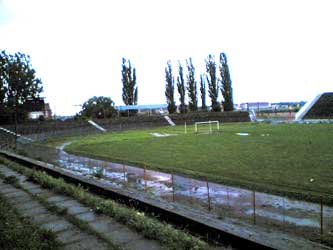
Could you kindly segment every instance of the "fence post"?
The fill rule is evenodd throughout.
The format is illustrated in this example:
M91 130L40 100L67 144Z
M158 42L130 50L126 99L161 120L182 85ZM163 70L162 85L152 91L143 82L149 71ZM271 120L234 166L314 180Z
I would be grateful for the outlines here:
M92 159L88 158L88 163L89 173L91 173L92 163L91 165L91 160Z
M320 230L321 238L322 240L323 232L323 198L321 195L320 200Z
M147 186L146 173L146 163L144 166L144 184L145 188L144 186L145 191L147 191Z
M285 199L283 196L282 200L283 206L283 232L285 229Z
M190 203L193 204L192 190L193 186L193 181L194 180L190 179L190 187L189 191L190 199Z
M82 156L77 156L78 161L78 165L81 166L85 167L86 164L85 163ZM58 152L57 153L58 155Z
M210 193L209 185L207 177L205 177L207 189L207 193L208 205L208 209L210 212L211 208L211 204Z
M172 185L172 201L175 202L175 189L174 180L174 176L172 173L171 177Z
M72 167L75 163L75 156L74 155L70 155L70 159L71 165Z
M185 133L186 135L187 133L187 126L186 121L184 125Z
M68 168L71 164L71 159L69 153L67 156L67 161L66 165Z
M253 224L256 224L256 201L255 192L253 189Z
M125 164L123 164L123 170L124 182L126 181L126 175Z

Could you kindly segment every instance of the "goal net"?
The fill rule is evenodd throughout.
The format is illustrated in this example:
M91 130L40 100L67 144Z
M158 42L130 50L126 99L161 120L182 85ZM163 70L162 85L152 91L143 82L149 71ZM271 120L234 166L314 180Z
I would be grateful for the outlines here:
M212 133L214 131L218 131L220 126L219 121L207 121L203 122L195 122L195 133Z

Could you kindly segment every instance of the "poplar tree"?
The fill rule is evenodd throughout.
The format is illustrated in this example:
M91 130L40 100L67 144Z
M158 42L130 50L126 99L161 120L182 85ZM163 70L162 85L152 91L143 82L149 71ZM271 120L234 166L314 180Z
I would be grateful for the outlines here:
M202 108L201 106L202 111L207 111L206 100L206 88L205 79L203 75L201 73L200 78L200 88L201 98Z
M190 57L187 61L186 59L187 71L187 86L189 101L189 107L190 111L197 111L198 107L197 102L197 84L195 80L195 69L191 59Z
M0 108L4 105L5 101L6 92L7 84L7 80L8 78L6 72L8 71L6 70L7 64L7 60L6 55L3 50L0 54Z
M211 55L210 54L206 60L206 71L208 74L206 78L208 83L208 92L209 96L211 99L211 103L212 111L218 112L221 111L221 108L217 100L218 98L219 89L217 81L216 72L216 65L214 57Z
M165 69L165 75L166 79L165 92L166 99L168 106L168 112L171 114L175 112L176 111L176 107L174 99L174 79L172 73L172 69L171 62L169 61L167 62L167 66Z
M229 70L227 59L225 53L221 53L220 56L220 62L221 90L222 98L223 96L223 102L222 100L224 111L232 111L234 110L233 97L232 83Z
M180 102L180 106L179 109L181 113L186 113L187 109L186 111L185 97L186 93L185 87L185 83L183 73L183 68L180 62L178 64L178 72L179 76L177 78L177 87L180 98L179 97Z
M132 70L132 66L130 60L126 60L124 57L122 60L122 81L123 85L122 92L122 98L125 105L137 105L138 93L138 89L136 81L136 70L134 67Z

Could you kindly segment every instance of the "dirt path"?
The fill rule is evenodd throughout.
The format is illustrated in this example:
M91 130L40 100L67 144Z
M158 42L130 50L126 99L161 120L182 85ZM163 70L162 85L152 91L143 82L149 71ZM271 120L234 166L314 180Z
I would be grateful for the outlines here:
M123 225L104 215L100 215L95 213L88 207L67 196L57 194L49 190L41 188L40 186L28 181L26 177L13 171L6 166L0 165L0 171L5 177L14 176L18 179L18 185L4 183L4 179L0 177L0 192L22 215L30 218L34 223L42 228L52 230L56 235L57 240L64 244L64 249L73 250L79 249L85 250L92 249L96 250L115 249L158 250L162 248L157 241L147 239Z

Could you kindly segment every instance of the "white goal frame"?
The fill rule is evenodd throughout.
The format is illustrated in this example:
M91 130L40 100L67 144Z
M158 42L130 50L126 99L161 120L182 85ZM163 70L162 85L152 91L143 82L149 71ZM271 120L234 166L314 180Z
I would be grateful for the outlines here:
M203 124L209 124L209 132L212 133L212 124L216 124L217 130L219 130L220 126L219 121L206 121L204 122L195 122L195 133L198 133L198 125Z

